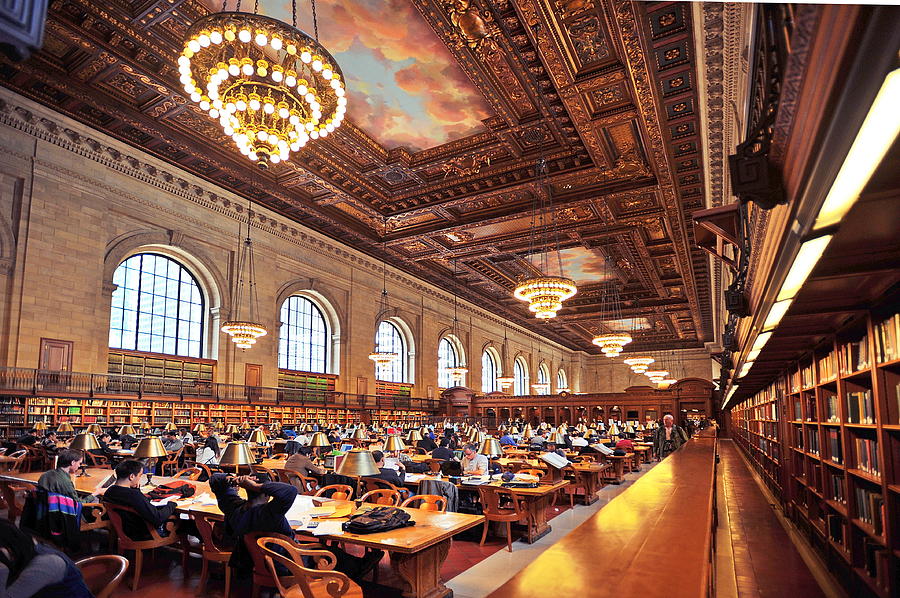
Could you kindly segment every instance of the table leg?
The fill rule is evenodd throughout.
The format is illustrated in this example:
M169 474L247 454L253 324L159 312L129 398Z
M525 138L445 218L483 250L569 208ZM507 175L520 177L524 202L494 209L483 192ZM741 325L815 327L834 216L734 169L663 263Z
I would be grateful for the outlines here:
M390 560L392 568L408 587L405 587L402 595L406 598L437 598L452 597L453 591L446 587L441 579L440 570L449 553L451 540L449 539L422 550L411 554L406 553L390 552Z
M585 489L584 504L586 505L590 505L598 500L597 492L598 490L598 478L599 474L585 473L581 475Z
M530 497L525 501L529 512L529 520L527 528L527 535L522 539L527 543L531 544L548 534L552 529L547 520L546 511L549 505L552 495L546 495L546 496Z
M614 470L615 474L614 481L615 484L621 484L624 480L625 471L624 473L625 459L614 459Z

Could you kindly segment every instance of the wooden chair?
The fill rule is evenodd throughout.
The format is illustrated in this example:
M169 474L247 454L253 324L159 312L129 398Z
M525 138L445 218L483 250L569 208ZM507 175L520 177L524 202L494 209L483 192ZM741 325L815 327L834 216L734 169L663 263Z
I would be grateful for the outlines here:
M287 453L274 453L270 458L270 459L277 460L286 460L288 456Z
M252 585L253 583L252 598L258 598L260 587L277 588L279 578L271 573L266 563L264 552L258 542L261 538L281 540L301 550L323 550L322 544L316 543L299 543L288 537L281 534L269 532L256 532L243 535L243 540L253 562ZM283 578L287 585L294 585L296 581L293 576Z
M505 522L506 526L507 546L511 553L511 522L520 521L529 517L523 500L508 489L492 486L477 486L480 496L480 500L485 518L484 529L480 545L483 546L487 536L490 521ZM501 496L508 498L513 508L501 507L500 502Z
M381 489L388 490L398 493L400 497L400 501L404 500L409 497L411 493L408 489L395 486L389 482L375 477L361 477L363 491L368 492Z
M167 475L167 470L174 471L181 467L180 462L181 455L185 447L183 447L175 452L170 452L167 457L159 462L160 472L163 476Z
M262 474L268 477L270 481L278 481L279 477L274 471L262 465L258 464L251 464L251 471L255 474Z
M197 528L201 541L202 570L197 593L201 595L204 593L209 573L209 562L223 562L225 575L225 584L224 597L228 598L230 593L231 577L231 568L227 565L232 554L232 550L227 550L219 546L215 539L216 535L215 531L217 526L224 525L221 521L212 520L210 514L196 511L192 511L191 516Z
M598 460L592 455L586 454L584 455L580 455L572 459L573 462L594 463Z
M334 570L336 563L336 557L328 551L303 549L288 540L275 537L262 537L257 540L259 550L263 553L268 570L282 598L363 598L362 588L343 573ZM315 569L310 569L303 566L303 556L316 560ZM276 567L276 563L286 568L290 572L290 576L279 577ZM286 551L289 556L285 556L276 550Z
M564 494L568 494L570 499L570 508L574 508L574 502L579 489L582 490L586 501L588 500L587 493L588 495L587 483L583 474L579 472L569 465L561 469L560 474L570 483L559 491ZM551 506L555 505L556 499L555 495Z
M204 472L200 465L194 467L186 468L176 472L170 477L175 478L181 478L186 479L190 481L197 481L201 477Z
M82 503L82 509L83 517L80 524L80 530L82 532L109 528L109 520L107 516L107 510L105 505L101 503ZM88 521L85 517L86 514L91 521ZM112 538L110 538L110 546L112 546Z
M28 451L23 449L11 453L8 457L17 459L9 466L9 471L19 473L23 472L27 466L28 462Z
M540 483L541 479L547 474L544 470L529 468L522 468L515 473L520 473L530 475L537 477L537 478Z
M446 512L447 504L447 499L441 496L433 495L416 495L405 500L399 506L403 507L417 508L421 510L441 512ZM417 507L415 503L419 503Z
M15 523L22 513L24 507L25 495L30 491L35 489L35 485L23 482L0 481L0 491L7 506L7 518L10 522Z
M90 451L86 451L84 452L86 464L90 467L95 468L112 469L112 465L110 463L109 458L103 455L99 455L95 454Z
M367 492L360 497L361 501L379 505L394 506L398 506L401 501L400 495L397 491L388 489L376 489Z
M181 465L183 467L194 467L196 464L196 455L197 449L195 445L189 444L184 444L181 455L182 462Z
M315 492L313 496L318 497L325 496L326 493L331 493L329 497L336 500L351 500L354 494L354 490L351 486L342 484L332 484L320 488Z
M164 537L160 535L157 529L145 521L132 508L106 501L105 503L110 522L115 532L119 551L130 550L135 551L132 591L136 591L139 584L143 561L143 551L149 549L165 546L170 546L179 542L180 538L175 533L175 520L168 520L165 525L170 535ZM136 520L145 523L150 540L133 540L125 534L123 517L129 516ZM182 568L185 569L187 552L183 549Z
M441 465L444 460L431 458L426 461L426 463L429 467L430 471L433 473L439 473L441 470Z
M41 471L50 469L50 460L46 449L38 445L25 447L27 455L21 471L29 472L34 471Z
M97 555L77 561L76 565L81 572L87 587L96 598L109 598L119 586L129 566L129 562L125 557L117 555Z
M305 476L295 471L281 468L272 470L278 477L278 481L290 484L296 487L302 495L314 495L318 488L318 481L316 478Z

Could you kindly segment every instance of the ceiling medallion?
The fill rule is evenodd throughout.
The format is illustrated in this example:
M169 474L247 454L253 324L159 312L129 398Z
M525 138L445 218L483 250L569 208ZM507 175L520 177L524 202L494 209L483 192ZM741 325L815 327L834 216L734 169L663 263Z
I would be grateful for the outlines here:
M220 124L225 133L233 139L243 154L263 168L287 159L291 151L297 151L311 140L326 136L340 126L345 114L347 101L342 74L334 58L317 40L296 28L296 10L293 26L269 17L240 11L240 1L237 12L213 13L194 23L189 29L178 64L182 83L191 100Z
M641 356L624 359L623 362L630 367L634 374L640 374L645 373L650 365L655 362L655 359L651 357L646 357Z

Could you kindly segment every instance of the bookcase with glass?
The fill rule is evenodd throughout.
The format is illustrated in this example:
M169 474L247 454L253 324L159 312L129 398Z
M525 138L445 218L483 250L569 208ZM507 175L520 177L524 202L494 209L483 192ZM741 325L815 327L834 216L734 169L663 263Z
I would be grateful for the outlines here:
M778 475L786 478L784 494L776 492L791 519L805 532L807 539L823 553L829 566L856 594L885 597L900 595L900 415L900 316L893 310L875 310L853 320L784 373L774 384L732 411L738 443L770 486L771 470L766 467L769 462L754 445L760 421L760 408L772 402L772 387L782 383L788 390L782 419L777 410L771 412L784 433L791 457L780 463Z

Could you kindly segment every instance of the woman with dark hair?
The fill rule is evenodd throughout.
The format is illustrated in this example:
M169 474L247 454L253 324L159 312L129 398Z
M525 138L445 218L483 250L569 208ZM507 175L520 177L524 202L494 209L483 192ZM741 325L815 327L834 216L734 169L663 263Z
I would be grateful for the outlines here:
M219 465L220 449L218 441L215 435L210 434L205 440L202 448L197 453L196 461L201 464L208 465Z
M0 520L0 598L93 598L92 594L85 584L79 568L66 555L45 545L36 543L32 537L8 521Z

